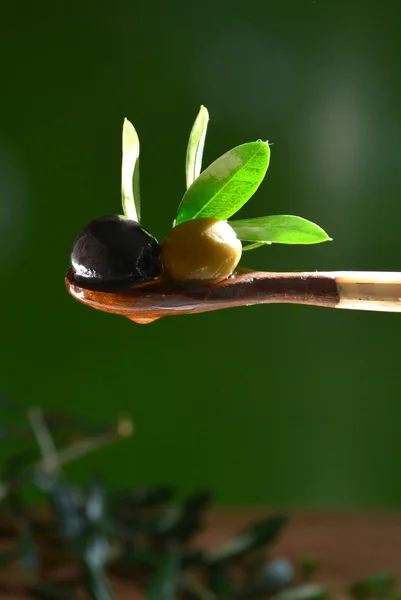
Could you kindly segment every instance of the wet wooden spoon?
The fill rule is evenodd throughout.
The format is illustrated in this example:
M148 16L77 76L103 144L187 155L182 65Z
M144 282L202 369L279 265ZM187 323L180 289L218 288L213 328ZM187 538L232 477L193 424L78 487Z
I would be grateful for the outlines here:
M162 277L148 283L119 292L103 292L91 290L83 287L75 281L71 269L66 272L65 281L68 292L77 300L98 310L124 316L138 323L150 323L164 316L192 314L235 307L259 304L282 303L302 304L335 308L357 309L376 311L401 312L401 273L393 272L298 272L291 273L267 272L258 272L242 269L238 269L235 275L223 282L213 286L184 289Z

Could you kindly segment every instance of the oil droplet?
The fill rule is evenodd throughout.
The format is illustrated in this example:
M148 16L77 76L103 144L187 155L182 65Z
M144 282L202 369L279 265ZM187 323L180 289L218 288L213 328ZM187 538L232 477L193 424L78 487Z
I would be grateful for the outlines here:
M161 317L150 317L140 316L136 316L134 317L128 317L129 319L138 324L149 324L159 319Z

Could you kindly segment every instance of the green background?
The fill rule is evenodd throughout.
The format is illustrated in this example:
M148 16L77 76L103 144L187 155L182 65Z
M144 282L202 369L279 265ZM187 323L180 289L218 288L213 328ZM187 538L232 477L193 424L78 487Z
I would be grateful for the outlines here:
M97 312L74 301L65 291L63 280L73 239L82 227L97 216L120 211L121 128L124 116L133 121L141 139L141 178L144 224L161 240L170 227L185 187L184 168L187 137L201 103L207 106L211 115L204 165L235 145L260 138L273 142L270 167L263 185L237 218L279 213L297 214L320 224L335 241L312 247L270 247L244 256L244 266L267 270L400 270L401 114L399 2L267 1L135 2L7 3L2 9L0 28L0 184L1 350L0 391L25 405L61 408L113 419L120 410L131 412L136 424L136 436L85 460L71 472L81 479L96 471L116 486L150 482L174 482L182 492L212 485L219 503L327 506L398 506L401 500L400 315L283 305L240 308L196 316L166 318L151 325L136 325L123 318Z

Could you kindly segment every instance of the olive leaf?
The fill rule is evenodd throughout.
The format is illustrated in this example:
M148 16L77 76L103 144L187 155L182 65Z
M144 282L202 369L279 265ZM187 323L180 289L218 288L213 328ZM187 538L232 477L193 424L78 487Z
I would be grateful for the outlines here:
M252 249L264 244L278 243L285 244L314 244L332 240L322 228L315 224L307 220L300 217L289 215L272 215L269 216L243 220L231 221L229 223L236 233L238 238L242 241L253 242ZM249 245L243 249L251 249Z
M254 574L253 582L239 593L241 600L248 598L260 598L269 597L286 589L291 585L294 579L294 570L292 565L288 559L278 557L273 559L259 571L259 573Z
M122 172L121 176L122 194L122 203L124 214L129 218L140 223L140 197L139 174L139 159L140 147L138 135L132 123L124 118L122 140Z
M299 568L300 576L301 580L305 581L308 580L315 574L319 567L319 563L318 559L314 556L307 555L300 558L298 568Z
M349 595L356 600L363 600L369 598L384 598L390 596L394 591L397 581L395 575L389 572L377 572L363 579L355 581L349 588Z
M75 594L72 596L71 590L64 590L60 589L54 585L49 585L46 583L40 583L33 585L30 591L33 596L42 600L71 600L76 598Z
M222 598L233 597L235 593L235 588L232 581L227 572L225 565L217 564L219 565L213 565L209 570L209 585L212 592L215 596Z
M255 523L228 541L220 547L210 552L208 558L208 563L211 565L223 564L237 559L256 549L263 547L275 540L287 523L288 519L286 515L279 514Z
M175 600L176 596L178 581L180 566L180 553L177 547L169 547L166 551L150 582L147 592L146 597L147 600Z
M209 114L206 108L202 104L191 131L187 147L186 162L186 186L189 188L201 172L203 153L209 118Z
M114 597L108 581L102 569L92 567L85 563L83 563L82 568L83 580L89 597L93 600L114 600Z
M280 593L275 596L275 600L330 600L331 596L326 586L317 583L315 584L307 584L295 587L287 590Z
M256 141L237 146L220 157L204 170L185 193L179 206L176 221L177 225L188 220L204 217L213 217L223 220L227 219L237 212L251 197L256 191L265 176L270 161L270 149L267 143L260 141Z

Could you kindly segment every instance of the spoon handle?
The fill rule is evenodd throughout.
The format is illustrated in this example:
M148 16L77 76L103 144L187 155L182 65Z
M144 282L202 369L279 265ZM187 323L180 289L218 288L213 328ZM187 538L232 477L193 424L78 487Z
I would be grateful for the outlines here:
M266 301L272 302L272 294L268 289L274 284L278 293L281 282L281 292L277 296L277 301L332 307L345 309L392 312L401 312L401 272L394 272L337 271L339 272L326 272L282 274L269 274L277 277L274 283L269 277L265 278L262 274L260 279L262 290L267 292Z
M270 303L285 303L304 304L337 308L376 311L401 312L401 272L381 272L339 271L337 272L313 272L279 273L253 272L239 276L233 283L227 282L225 286L230 287L230 305ZM224 294L224 287L210 290L210 297L218 296L221 301Z
M337 308L375 311L394 312L401 312L401 273L397 272L362 272L344 271L342 272L333 273L337 286L339 301Z

